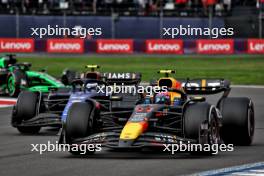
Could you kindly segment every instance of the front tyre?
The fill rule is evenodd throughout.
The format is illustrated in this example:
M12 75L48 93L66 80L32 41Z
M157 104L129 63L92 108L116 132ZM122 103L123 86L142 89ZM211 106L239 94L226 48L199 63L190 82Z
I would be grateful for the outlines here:
M36 116L36 111L38 103L38 96L37 94L32 92L24 91L25 92L21 92L18 97L16 107L15 105L14 110L12 116L12 124L16 126L19 132L27 134L35 134L39 132L40 128L41 127L28 127L20 126L23 121L26 121L31 119Z
M73 106L70 107L66 121L65 128L65 135L66 143L73 145L75 145L73 140L80 138L88 136L93 133L95 118L94 111L94 107L92 103L78 102L71 105ZM71 147L70 151L72 154L77 155L81 154L83 152L79 149L73 151ZM86 154L91 154L95 152L93 151L88 151L87 149Z

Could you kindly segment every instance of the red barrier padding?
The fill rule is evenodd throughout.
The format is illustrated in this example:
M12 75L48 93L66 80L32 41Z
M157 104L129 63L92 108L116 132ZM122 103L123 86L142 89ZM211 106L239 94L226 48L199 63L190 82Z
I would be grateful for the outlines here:
M183 40L162 40L156 39L158 40L146 40L146 53L153 54L157 53L158 54L183 54L184 52L183 44Z
M197 40L196 43L196 49L198 54L234 54L234 40L232 39L219 39L215 40Z
M118 53L116 54L126 53L128 54L133 53L133 40L131 39L115 39L117 40L111 39L100 39L96 41L97 45L97 53Z
M247 42L247 52L250 54L264 54L264 39L248 39Z
M46 48L48 53L84 53L84 40L82 39L48 39L47 42L47 48Z
M22 38L0 38L0 52L10 52L14 53L19 52L26 53L30 53L34 52L34 39Z

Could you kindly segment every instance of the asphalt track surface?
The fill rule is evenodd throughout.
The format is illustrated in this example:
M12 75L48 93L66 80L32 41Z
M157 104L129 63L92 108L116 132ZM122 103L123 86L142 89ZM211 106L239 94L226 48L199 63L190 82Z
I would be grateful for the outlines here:
M234 88L231 93L231 96L247 96L251 97L255 105L256 123L255 139L253 145L248 147L235 147L235 151L231 152L222 152L214 156L205 157L191 156L188 154L178 154L172 155L167 153L137 152L114 152L106 150L99 152L92 156L83 156L79 157L73 156L67 152L47 152L41 155L36 152L31 152L32 148L30 144L47 144L47 140L55 143L58 138L57 134L57 130L51 129L43 129L39 135L31 136L20 135L18 131L10 126L10 118L11 108L0 109L0 176L23 176L56 175L73 176L80 175L95 176L99 175L116 176L120 176L133 175L142 176L146 175L151 176L171 176L191 174L203 171L222 168L255 162L264 161L264 88ZM217 98L210 98L209 101L215 101Z

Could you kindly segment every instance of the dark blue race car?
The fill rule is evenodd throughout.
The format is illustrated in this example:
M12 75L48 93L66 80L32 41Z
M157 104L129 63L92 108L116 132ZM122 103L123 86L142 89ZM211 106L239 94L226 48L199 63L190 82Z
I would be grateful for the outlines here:
M99 102L101 106L107 108L108 104L116 103L116 106L123 106L124 109L127 105L133 107L140 97L140 95L132 94L115 94L107 92L106 89L107 87L115 85L134 85L135 87L140 83L141 79L141 74L137 73L103 73L100 77L103 79L86 78L80 79L76 79L71 83L73 88L69 89L51 89L48 94L44 94L40 92L31 92L25 91L20 93L16 104L13 110L11 123L13 127L17 128L19 132L24 133L34 134L39 132L42 127L61 127L62 123L62 120L65 120L69 109L74 102L84 102L88 99L95 99ZM122 103L118 102L113 102L122 99ZM100 74L96 72L95 74Z

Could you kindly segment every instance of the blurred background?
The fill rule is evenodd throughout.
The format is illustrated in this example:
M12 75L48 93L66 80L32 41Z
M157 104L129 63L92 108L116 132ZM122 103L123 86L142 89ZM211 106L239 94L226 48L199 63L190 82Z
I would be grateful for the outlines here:
M181 77L222 77L230 80L236 84L264 84L264 63L263 14L264 0L0 0L0 55L7 53L27 53L19 60L33 63L33 69L49 68L49 72L54 75L59 75L64 68L82 69L88 63L101 65L104 71L113 71L117 72L128 71L142 71L144 81L152 78L154 73L161 68L177 69ZM234 36L219 36L217 40L207 35L179 35L173 40L168 36L163 35L163 28L172 28L181 26L185 27L200 28L234 28ZM102 35L87 35L85 39L80 39L79 35L50 36L46 35L42 38L32 34L31 28L47 28L48 25L69 28L101 28Z
M61 27L72 27L76 26L89 27L102 27L103 35L99 38L129 38L138 39L163 38L162 33L162 28L183 25L187 26L188 24L194 27L208 27L212 22L211 27L230 27L234 28L235 34L232 38L262 38L263 33L262 28L262 22L263 18L262 14L263 6L262 0L0 0L0 37L20 37L25 38L30 37L31 32L30 27L45 27L48 25L58 25ZM208 36L181 36L181 38L191 39L196 38L208 38Z

